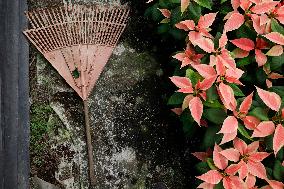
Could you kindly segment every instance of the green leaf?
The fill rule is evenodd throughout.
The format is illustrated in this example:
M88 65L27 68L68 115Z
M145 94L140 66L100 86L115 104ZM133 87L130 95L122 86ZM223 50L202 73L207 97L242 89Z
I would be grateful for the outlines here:
M270 179L272 179L273 171L270 167L265 167L267 173L267 177Z
M283 102L284 98L283 100L284 95L284 86L274 86L272 87L268 90L276 93L279 95L280 95L280 96L282 99Z
M203 58L201 60L202 65L203 64L207 64L210 60L210 54L205 54ZM203 53L203 50L202 50L198 52L196 51L198 53Z
M206 130L203 138L202 147L204 149L208 149L209 147L213 147L215 143L219 143L221 140L221 135L217 135L217 133L220 129L220 127L215 125L210 125Z
M208 101L203 102L203 105L207 107L214 108L221 108L221 109L225 107L217 100L211 101L206 100Z
M171 27L167 24L160 24L162 25L158 26L157 30L158 34L162 34L168 32L170 28Z
M216 167L212 158L207 158L207 161L206 161L211 170L216 170L219 168Z
M284 65L284 52L281 56L271 57L271 61L270 66L272 71L274 71L280 68Z
M189 137L193 136L196 130L196 126L193 124L194 123L188 124L188 122L182 122L183 124L183 131L187 137Z
M179 0L171 0L172 3L176 4L180 4L182 2Z
M176 66L175 65L175 69L173 75L178 76L184 76L185 74L185 70L180 68L180 62L175 59L173 59L173 63L174 61Z
M219 98L216 87L214 84L213 86L209 88L206 92L207 101L210 101L208 102L216 100Z
M276 156L278 160L279 159L281 161L283 161L284 159L283 160L284 154L284 148L281 148L277 154Z
M195 167L197 171L201 174L203 174L209 171L210 169L207 163L208 162L200 162L196 164Z
M198 4L194 3L191 3L189 7L188 8L189 12L188 12L189 14L188 15L189 19L196 21L194 22L198 22L198 21L201 15L201 8Z
M241 135L250 140L253 141L253 139L252 139L247 131L243 125L239 124L238 125L238 130Z
M169 18L165 18L159 23L164 24L169 23L170 19L169 21Z
M260 106L261 105L257 102L259 101L253 100L252 102L251 109L255 108Z
M246 72L242 75L241 79L242 77L242 80L248 83L255 84L255 76Z
M283 181L284 179L284 167L282 166L280 161L278 160L276 160L274 164L273 171L273 177L277 180L279 181Z
M265 145L265 150L268 151L273 151L273 135L272 135L265 137L264 141Z
M185 39L186 35L186 33L181 30L180 30L176 28L172 29L168 32L177 40L181 40Z
M231 6L226 4L223 4L220 8L219 10L221 15L227 15L230 11L231 13ZM218 31L219 31L223 30L221 29L221 25L219 26L220 28ZM223 29L223 26L222 27Z
M226 112L223 109L219 108L208 108L210 109L205 109L203 113L203 116L208 120L216 124L222 124L225 119L227 116Z
M273 32L277 32L282 34L283 36L284 34L284 27L280 25L277 21L278 20L272 19L271 20L271 28Z
M266 78L266 74L262 68L258 68L260 69L257 69L256 74L256 78L257 82L261 85L265 83Z
M184 111L180 117L180 119L183 125L183 130L185 134L189 137L194 135L195 132L197 127L195 126L194 121L191 115L190 114L189 110L188 109Z
M149 7L145 10L144 15L146 17L151 17L152 15L153 6Z
M214 41L214 48L217 49L219 48L219 39L221 38L222 34L223 33L217 32L216 36L215 37L213 43Z
M191 69L187 69L186 72L186 77L188 77L191 81L193 85L196 85L197 81L202 79L202 77L199 73L194 71Z
M203 7L207 8L211 10L212 8L212 3L213 5L212 0L194 0L196 3Z
M233 84L231 83L229 84L232 89L233 89L235 97L236 96L245 96L243 93L236 84Z
M224 189L222 182L219 182L218 184L214 186L214 189Z
M169 99L167 104L170 105L178 105L182 104L184 99L187 94L181 93L176 92L176 93L173 94Z
M156 3L156 4L152 6L152 17L153 21L158 22L163 18L162 14L161 13L158 9L159 7L158 8L158 3Z
M269 119L267 113L267 112L264 108L258 107L254 108L251 112L250 110L249 114L250 115L254 116L263 121L268 121Z
M250 64L254 61L253 58L254 57L248 56L247 57L240 59L238 59L236 63L237 65L237 67L242 67Z
M263 69L270 70L271 70L270 66L270 62L268 60L267 62L264 66L263 64Z
M248 38L254 40L255 40L257 36L256 37L256 32L244 24L238 29L236 34L237 38Z
M228 0L221 0L221 4L222 4Z
M169 9L171 4L172 3L168 0L159 0L159 6L160 8L164 8Z
M183 20L183 16L182 16L180 11L180 7L179 6L175 8L176 9L171 10L171 24L174 25L177 23L178 23Z

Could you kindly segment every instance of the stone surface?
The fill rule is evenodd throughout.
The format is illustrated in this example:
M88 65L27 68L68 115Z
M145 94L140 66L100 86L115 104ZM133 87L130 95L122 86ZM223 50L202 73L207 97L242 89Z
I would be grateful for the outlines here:
M98 188L102 189L107 188L146 188L149 184L147 180L154 176L149 172L155 153L159 147L158 141L164 140L162 136L158 136L153 131L160 127L164 127L163 122L157 118L158 107L159 102L154 95L158 89L158 78L157 74L160 70L158 63L147 53L138 53L125 44L120 44L114 51L113 55L107 65L105 70L102 74L89 100L90 106L91 123L93 127L94 135L95 167L98 179ZM157 143L157 146L150 146ZM142 162L138 158L143 158Z
M160 61L145 49L137 51L136 47L130 46L124 39L115 49L113 54L100 77L89 99L89 105L95 161L95 171L97 179L96 189L165 189L169 188L178 189L186 188L188 179L195 180L186 173L187 169L192 169L187 158L191 152L186 145L195 144L185 142L181 128L170 115L169 110L162 98L165 92L162 84L169 81L164 79ZM55 117L58 132L50 137L53 144L51 149L58 149L63 145L73 154L67 157L63 154L58 157L57 170L52 173L58 183L68 189L88 189L88 183L86 149L84 127L83 105L81 100L50 65L38 55L36 72L37 78L36 84L49 94L44 97L55 113ZM130 35L128 30L127 36L135 36L135 33ZM31 98L39 98L36 94ZM135 18L130 21L135 22Z
M93 142L95 161L95 171L97 178L97 184L95 188L100 189L118 189L122 188L129 189L160 188L171 188L178 185L182 186L185 178L182 172L182 168L180 162L181 155L176 146L175 142L168 133L171 127L161 112L165 105L162 101L163 90L160 86L162 73L159 63L147 52L137 52L126 43L121 43L116 48L106 67L96 85L92 94L89 99L89 106L91 123L93 134ZM51 148L56 149L63 145L73 152L72 156L68 158L60 155L55 177L59 183L67 189L88 188L88 182L86 150L84 128L84 117L82 111L82 101L74 92L70 92L68 87L56 72L48 65L48 71L39 71L45 67L41 64L45 61L38 57L37 75L41 75L38 85L45 85L49 93L49 103L58 117L56 121L60 120L63 123L58 130L58 135L50 135L53 144ZM51 84L54 80L56 84ZM64 90L57 90L61 88Z
M48 92L50 95L54 94L58 92L73 92L73 89L69 87L67 83L65 82L63 78L62 79L58 73L59 72L54 71L51 66L45 59L42 55L38 54L37 57L37 64L36 68L37 74L36 72L37 78L37 85L40 86L46 87L48 88Z
M49 149L45 150L46 152L40 155L49 156L50 157L37 157L37 159L42 159L44 162L47 158L50 163L47 167L53 167L47 169L45 163L38 165L32 165L36 171L31 173L34 175L39 175L43 179L59 186L62 188L72 189L83 188L88 188L88 181L85 138L84 129L84 116L82 112L82 101L66 83L61 77L41 55L37 54L36 57L36 67L30 93L31 95L31 103L37 105L44 106L42 105L50 106L54 112L49 115L47 125L50 125L50 130L47 131L45 139L46 138Z
M57 136L57 141L58 141L62 141L74 154L72 158L61 157L59 166L58 164L58 169L55 173L55 176L58 181L67 188L73 189L82 187L87 189L88 185L88 163L86 160L86 146L84 130L84 117L82 113L82 105L78 98L74 97L74 93L69 94L60 92L55 94L50 104L53 109L59 117L65 127L61 131L60 135ZM57 142L54 145L54 147L61 144Z
M32 186L36 189L60 189L60 188L43 180L37 177L33 177L32 180Z

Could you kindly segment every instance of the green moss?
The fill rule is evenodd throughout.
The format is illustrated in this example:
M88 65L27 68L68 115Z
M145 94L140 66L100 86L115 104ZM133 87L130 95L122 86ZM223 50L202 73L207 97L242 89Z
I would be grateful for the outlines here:
M40 105L34 104L36 105L32 105L31 110L31 133L32 137L31 142L35 142L41 138L50 128L50 126L48 123L49 116L52 112L53 111L51 107L48 105Z
M33 104L31 107L31 127L30 148L32 159L31 163L36 166L40 166L42 163L42 158L41 158L48 145L48 140L46 140L48 136L48 134L53 128L53 124L48 121L49 119L49 115L53 112L52 108L48 105L42 104Z

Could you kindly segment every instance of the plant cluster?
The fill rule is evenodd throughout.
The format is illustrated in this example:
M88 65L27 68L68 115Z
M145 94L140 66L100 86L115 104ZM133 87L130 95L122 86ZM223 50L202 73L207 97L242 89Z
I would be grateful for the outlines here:
M51 132L52 126L53 125L49 125L48 122L49 116L52 112L52 108L49 106L38 104L33 104L31 107L31 126L30 130L31 134L30 143L30 149L32 157L32 163L39 166L42 162L40 158L40 157L44 152L44 151L48 145L47 140L46 142L47 133Z
M161 0L157 2L155 0L148 3L156 3L146 11L146 15L151 16L155 21L159 20L158 32L163 35L170 34L178 40L183 39L186 47L172 56L179 64L174 74L170 79L178 89L169 100L169 104L173 106L173 110L187 126L197 125L205 129L203 148L208 148L206 152L196 152L192 154L202 161L199 168L203 174L197 177L201 182L198 188L211 189L215 188L236 189L242 188L246 189L264 188L283 189L284 171L284 102L284 88L281 84L283 77L284 56L283 52L284 40L284 2L269 0L221 0L217 1L203 0Z

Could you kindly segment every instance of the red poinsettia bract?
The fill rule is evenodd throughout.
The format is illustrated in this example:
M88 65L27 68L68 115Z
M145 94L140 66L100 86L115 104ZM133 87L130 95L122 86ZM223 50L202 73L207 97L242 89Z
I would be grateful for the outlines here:
M249 173L254 176L258 177L262 179L266 179L267 178L265 166L260 162L271 154L270 153L264 152L256 152L259 147L259 142L257 141L252 143L248 145L242 140L238 138L234 138L233 144L234 148L229 148L222 151L220 153L230 161L235 162L237 162L239 166L238 173L239 171L239 176L242 180L243 179L247 177Z
M205 188L203 189L211 188L213 189L215 185L222 181L225 189L245 188L245 184L243 180L239 177L235 175L239 169L239 165L231 164L233 165L228 166L228 159L219 152L223 151L221 147L215 144L214 150L213 153L213 160L215 167L216 165L216 170L211 170L206 173L202 175L197 177L199 179L203 181L205 181L199 185L198 188Z
M215 81L216 78L214 77L204 79L201 83L199 80L193 89L193 87L191 82L189 78L183 77L174 76L169 79L180 89L176 92L187 93L191 94L187 96L188 107L189 107L191 114L194 120L200 125L200 121L203 113L203 104L201 99L206 100L206 90L207 90L212 86Z
M201 60L201 58L205 55L201 54L197 54L194 50L193 48L192 48L188 45L186 49L183 53L178 53L172 57L182 62L181 67L182 68L188 65L191 65L200 64Z
M181 115L184 110L188 108L194 120L200 125L206 122L202 117L204 108L215 109L213 108L224 109L227 115L224 119L217 134L224 134L219 145L215 144L213 152L209 151L192 153L195 157L208 164L211 170L197 178L203 181L197 188L214 189L215 185L221 182L225 189L257 189L257 178L265 181L269 184L260 188L265 189L284 189L283 183L275 180L270 180L270 175L267 175L263 160L273 153L275 157L279 159L279 152L284 146L284 114L283 101L278 92L281 86L273 86L283 77L281 69L281 59L283 55L284 37L283 29L284 19L284 2L272 0L231 0L232 10L224 16L224 30L215 32L216 27L214 27L215 39L211 34L212 24L221 13L208 13L200 16L198 22L188 19L176 23L174 27L188 32L185 51L176 53L173 57L181 62L181 68L188 66L193 69L198 78L174 76L169 79L179 88L177 92L186 94L181 107L172 109L176 114ZM257 71L257 77L262 76L258 72L264 70L263 83L267 88L255 86L249 94L247 90L250 86L245 86L247 80L254 82L248 75L247 69L255 67L250 65L251 61L249 55L253 55L258 66ZM171 17L175 15L168 9L159 9L165 17L167 25L172 22ZM181 0L181 16L187 19L186 10L189 5L190 0ZM272 138L272 151L267 151L261 144L266 142L267 136ZM247 95L242 99L237 99L236 96L243 96L243 92ZM201 1L193 0L194 1L200 5ZM257 115L259 111L265 115ZM231 53L230 48L236 47ZM207 122L209 128L211 122ZM249 139L244 141L240 138ZM186 69L181 69L181 73ZM247 91L242 91L243 87ZM250 140L250 144L245 142ZM250 34L254 31L254 35Z

